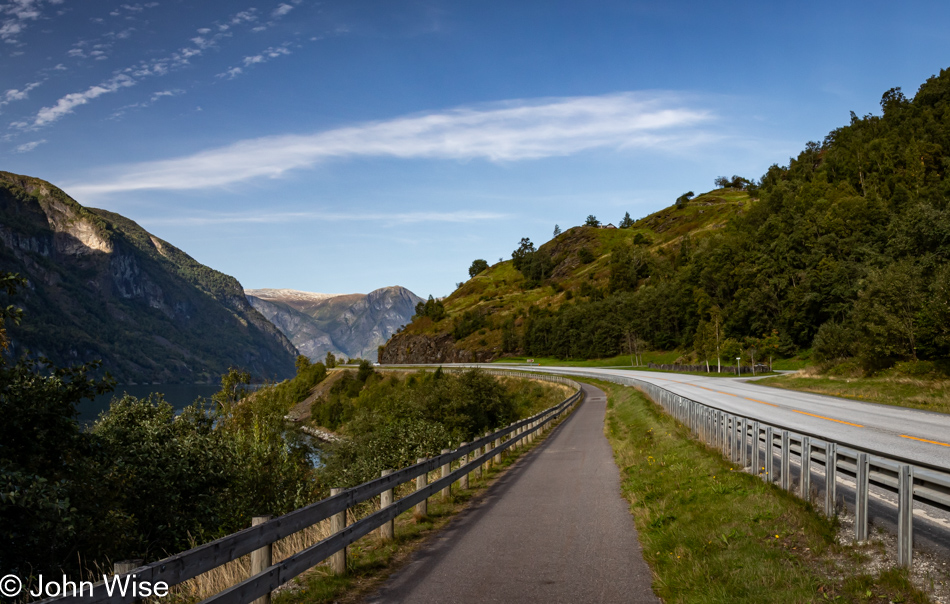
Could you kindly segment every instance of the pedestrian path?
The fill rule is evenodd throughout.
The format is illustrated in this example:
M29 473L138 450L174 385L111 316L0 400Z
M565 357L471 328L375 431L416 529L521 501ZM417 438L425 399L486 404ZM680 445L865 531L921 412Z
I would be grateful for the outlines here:
M483 499L454 519L438 537L415 553L411 562L391 577L367 602L471 603L510 602L525 603L660 603L651 590L652 575L643 558L627 501L620 495L620 476L603 430L606 402L604 391L584 384L585 400L573 414L496 482Z

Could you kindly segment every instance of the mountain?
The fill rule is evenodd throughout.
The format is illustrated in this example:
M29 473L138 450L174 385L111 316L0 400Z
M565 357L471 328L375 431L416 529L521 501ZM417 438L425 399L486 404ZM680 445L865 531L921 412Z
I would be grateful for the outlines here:
M284 289L258 289L245 292L250 303L285 334L301 353L316 361L323 359L327 352L376 361L378 348L394 333L408 322L414 313L416 304L423 300L406 288L395 286L375 290L367 294L323 294Z
M232 366L247 369L256 379L279 379L293 375L296 350L288 339L249 304L238 281L201 264L171 244L152 235L130 220L112 212L83 207L51 183L30 177L0 171L0 270L21 274L29 283L12 300L25 311L21 326L9 326L12 355L28 350L62 365L101 359L105 368L121 383L183 383L214 382Z
M390 340L380 358L395 362L522 354L563 358L609 358L629 349L680 350L683 362L803 354L818 362L874 373L905 361L914 372L950 371L950 70L942 70L907 98L898 87L889 90L880 99L881 115L850 116L850 122L830 132L821 142L810 142L784 166L773 164L759 180L716 178L719 189L693 199L683 194L673 206L620 230L576 226L537 249L524 239L509 261L497 264L468 281L442 303L427 303L411 325Z

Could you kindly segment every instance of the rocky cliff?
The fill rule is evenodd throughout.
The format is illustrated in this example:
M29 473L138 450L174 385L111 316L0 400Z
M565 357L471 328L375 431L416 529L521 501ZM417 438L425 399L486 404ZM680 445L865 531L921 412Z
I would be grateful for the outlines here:
M367 294L336 295L272 289L249 290L245 292L251 304L273 323L291 340L301 353L316 361L323 359L327 352L376 361L378 347L386 343L392 334L411 320L416 304L422 300L406 288L394 286L375 290Z
M176 247L148 233L133 221L108 211L85 208L49 182L0 171L0 269L26 276L29 285L13 301L25 310L22 326L9 326L12 354L29 353L47 357L59 365L97 360L120 382L185 383L215 381L232 366L248 369L257 379L275 379L293 375L296 350L287 338L248 303L239 281L200 264Z
M397 333L387 342L380 355L379 362L385 364L444 363L460 363L489 362L496 357L491 351L481 350L468 350L457 347L451 334L428 335L424 334Z

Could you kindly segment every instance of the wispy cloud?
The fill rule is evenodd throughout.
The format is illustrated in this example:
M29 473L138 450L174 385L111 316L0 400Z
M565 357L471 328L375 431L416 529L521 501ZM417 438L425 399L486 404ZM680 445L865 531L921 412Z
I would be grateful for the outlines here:
M6 3L0 4L0 15L4 15L0 23L0 40L16 45L19 41L18 37L24 30L28 21L38 20L42 14L41 8L43 0L13 0ZM61 2L49 2L54 5Z
M628 93L601 96L509 101L486 106L470 107L361 124L305 135L282 135L247 140L183 157L116 168L112 177L96 182L76 183L71 190L77 194L89 195L138 190L178 190L222 187L254 178L276 178L289 171L309 167L327 159L363 156L468 160L477 159L504 162L568 155L596 148L631 149L659 148L669 150L688 146L703 140L696 127L712 119L710 111L688 107L683 99L670 93Z
M244 68L254 65L266 63L275 58L282 56L290 55L292 51L288 48L291 43L287 43L274 47L270 47L255 55L244 56L242 63L244 67L235 66L228 69L224 72L217 74L216 77L221 78L233 79L244 72Z
M89 88L83 92L69 94L59 99L55 105L42 108L36 115L32 123L20 122L13 125L24 128L45 126L72 112L77 107L85 104L105 94L113 93L123 88L135 85L135 81L126 75L120 74L107 81Z
M0 97L0 107L13 102L27 99L30 91L40 86L43 82L42 80L34 82L28 84L19 89L7 89Z
M475 221L486 221L507 218L506 214L488 212L466 211L444 212L360 213L339 212L307 211L301 212L228 213L178 216L171 218L143 219L142 222L152 226L172 225L179 226L206 226L220 224L270 224L293 223L304 221L360 221L383 222L392 225L438 222L445 223L465 223Z
M47 142L45 139L43 140L33 141L19 145L15 149L17 153L25 153L29 152L33 150L40 145Z
M207 27L197 29L200 35L191 39L191 45L183 47L166 56L141 62L117 71L113 78L81 92L70 93L59 99L55 105L42 108L32 119L15 122L10 126L21 129L34 129L46 126L73 112L75 108L102 96L134 85L145 78L163 76L171 71L188 66L195 57L202 55L205 50L215 47L220 41L233 35L230 29L239 25L253 23L258 20L256 8L250 8L227 17L226 22L217 24L217 33ZM112 43L94 43L80 40L66 54L71 57L81 59L90 58L102 60L107 58ZM156 1L142 4L122 4L113 14L136 14L159 5ZM135 30L130 28L120 32L110 32L104 36L112 40L127 38ZM262 61L271 58L268 53L289 54L284 47L276 47L263 52ZM32 5L37 4L42 0L14 0L14 4ZM0 5L0 12L6 10L7 5ZM123 110L134 105L117 110L120 114Z

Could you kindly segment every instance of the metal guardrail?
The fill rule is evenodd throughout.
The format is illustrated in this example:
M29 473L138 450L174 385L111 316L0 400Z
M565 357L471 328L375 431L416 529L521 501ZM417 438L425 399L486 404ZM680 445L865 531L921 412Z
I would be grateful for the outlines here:
M581 398L580 384L566 377L505 370L482 369L487 374L503 377L524 377L565 384L578 390L560 403L537 414L485 435L471 443L462 443L458 448L340 492L320 501L192 549L128 571L139 582L163 582L168 586L177 585L245 555L268 548L276 541L344 513L350 508L387 492L391 494L398 486L443 468L441 477L333 534L329 537L253 575L244 581L204 600L201 604L247 604L269 595L271 591L344 549L349 545L461 479L466 481L469 474L493 463L500 463L502 451L531 442L555 421L566 415ZM140 600L130 590L121 594L117 590L110 596L101 581L93 586L92 595L48 598L37 604L81 603L86 604L124 604ZM444 371L461 371L461 368L445 368ZM458 469L447 472L455 462Z
M638 378L572 371L571 376L595 378L638 388L706 443L721 450L726 457L767 481L791 492L790 467L791 457L797 457L801 468L798 495L807 501L811 501L811 471L813 464L824 468L824 511L829 516L834 516L838 473L855 479L855 536L857 541L866 541L868 536L868 505L869 487L873 485L896 494L898 498L898 565L910 567L913 554L913 507L916 501L950 512L950 471L946 468L879 452L847 442L830 440L825 437L754 417L731 413L677 394L657 385Z

